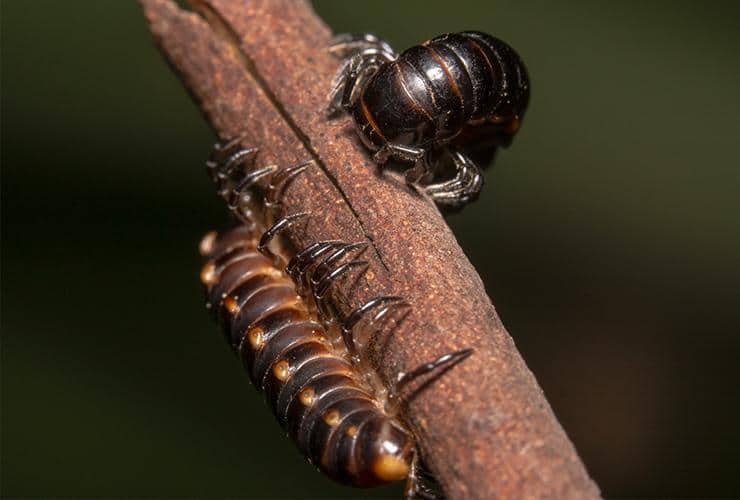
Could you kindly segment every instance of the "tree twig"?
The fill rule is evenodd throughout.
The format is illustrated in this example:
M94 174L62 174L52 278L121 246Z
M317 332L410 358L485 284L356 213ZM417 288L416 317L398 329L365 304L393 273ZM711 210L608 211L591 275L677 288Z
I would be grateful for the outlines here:
M313 167L289 185L284 200L285 213L305 211L313 214L309 221L292 229L287 236L297 249L322 239L370 242L371 266L361 278L334 286L330 301L343 316L364 301L379 295L402 295L413 305L413 311L399 328L373 343L369 358L386 381L444 353L468 347L476 349L472 356L417 389L402 410L417 437L426 461L450 498L598 498L599 493L495 312L480 280L434 205L395 178L380 174L357 140L347 117L327 122L323 112L331 78L338 64L325 50L331 33L304 0L194 0L198 14L182 10L171 0L140 0L157 43L220 137L243 135L243 145L260 147L259 164L289 165L313 159Z

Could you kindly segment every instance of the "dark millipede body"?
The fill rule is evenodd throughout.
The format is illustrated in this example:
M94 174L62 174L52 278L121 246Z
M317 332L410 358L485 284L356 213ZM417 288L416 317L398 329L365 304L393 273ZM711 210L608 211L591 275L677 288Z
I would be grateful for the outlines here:
M200 277L206 288L209 307L220 320L228 340L238 355L255 386L262 392L277 418L305 456L325 474L337 481L354 486L367 487L409 478L416 451L413 436L400 421L388 414L373 388L331 336L331 332L319 323L311 306L297 293L294 281L271 260L258 252L260 234L254 225L240 225L220 235L209 233L201 243L201 252L207 259Z
M526 69L516 52L501 40L482 32L469 31L442 35L410 48L399 55L384 41L372 35L341 35L335 38L329 50L345 58L345 63L338 72L329 96L329 112L343 109L353 116L359 136L367 147L375 152L375 160L382 164L390 158L414 162L415 166L407 172L407 181L416 182L434 174L428 153L435 149L448 148L458 173L451 181L427 185L425 190L438 203L455 206L463 204L476 197L482 185L480 169L457 148L472 137L479 139L502 137L502 144L518 130L529 99L529 83Z
M423 484L418 447L411 431L396 415L402 390L419 377L447 370L473 353L472 347L448 352L409 371L398 372L391 387L384 386L363 355L366 345L381 328L398 326L410 312L411 306L402 296L380 295L365 301L341 319L328 299L329 289L346 273L365 272L370 262L356 258L368 248L368 241L352 243L334 239L318 241L294 252L288 262L284 246L274 239L289 227L312 218L309 212L288 213L273 221L274 213L283 209L282 198L288 184L311 165L310 161L287 166L255 166L256 148L242 149L239 137L214 146L214 151L206 164L208 172L234 215L244 223L222 234L210 233L201 240L200 251L206 259L200 278L206 289L207 305L219 322L255 386L260 390L280 422L309 461L334 480L352 486L369 487L406 478L405 498L439 498ZM270 179L263 191L256 188L255 183L266 176ZM272 220L269 229L257 221Z

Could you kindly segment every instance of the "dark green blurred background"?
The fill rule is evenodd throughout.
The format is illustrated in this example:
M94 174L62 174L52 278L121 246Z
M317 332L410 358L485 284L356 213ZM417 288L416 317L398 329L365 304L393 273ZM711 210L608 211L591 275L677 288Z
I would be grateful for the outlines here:
M510 149L499 154L481 200L449 221L479 272L503 319L589 469L607 496L731 495L740 493L740 396L737 365L740 352L740 173L737 150L740 127L740 6L737 2L483 1L317 2L317 9L336 31L376 31L400 49L444 31L481 28L509 41L524 57L533 79L533 96L523 129ZM398 488L363 493L333 485L305 463L274 422L204 310L197 275L200 266L196 245L202 233L225 222L225 213L201 166L215 137L154 47L136 3L117 0L32 1L2 0L2 494L9 496L337 496L398 495Z

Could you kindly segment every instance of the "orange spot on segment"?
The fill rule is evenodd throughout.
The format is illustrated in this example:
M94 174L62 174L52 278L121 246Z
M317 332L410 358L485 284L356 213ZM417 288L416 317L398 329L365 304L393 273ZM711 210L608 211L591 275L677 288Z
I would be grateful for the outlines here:
M237 301L234 297L230 296L229 296L224 299L223 305L230 314L235 314L237 313L239 308L238 305Z
M217 231L210 231L202 238L199 244L199 253L204 256L211 254L214 248L216 237L217 239Z
M253 350L259 350L263 347L265 343L264 336L264 332L263 328L259 327L253 327L248 330L247 335L249 343Z
M505 130L505 132L510 135L516 133L520 126L520 120L518 116L516 116L506 125Z
M301 403L305 406L310 406L314 403L315 397L315 392L313 388L307 387L300 391L299 395L299 399Z
M340 418L340 412L335 409L330 409L323 415L323 419L327 425L334 427L339 424Z
M287 360L279 360L273 367L273 373L276 378L282 382L285 382L289 378L290 372L290 368L289 364Z
M203 267L201 271L200 276L201 281L204 285L209 286L215 283L217 279L216 272L216 268L215 263L211 262L207 262Z

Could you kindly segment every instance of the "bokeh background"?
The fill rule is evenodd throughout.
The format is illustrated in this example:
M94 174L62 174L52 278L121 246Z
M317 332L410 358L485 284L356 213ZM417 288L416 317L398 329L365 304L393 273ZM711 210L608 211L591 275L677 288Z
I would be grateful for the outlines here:
M740 9L737 2L649 1L404 1L345 2L320 0L315 7L336 31L376 31L401 49L444 31L481 28L509 41L524 56L533 80L533 96L523 129L510 148L499 153L481 200L449 221L481 275L498 310L595 480L607 497L729 496L740 493L740 396L737 365L740 352L740 165L738 151L740 124ZM2 0L2 492L4 496L327 497L398 496L397 486L370 493L336 486L306 465L275 423L203 309L196 246L201 234L227 220L201 166L215 137L154 47L136 3L118 0Z

